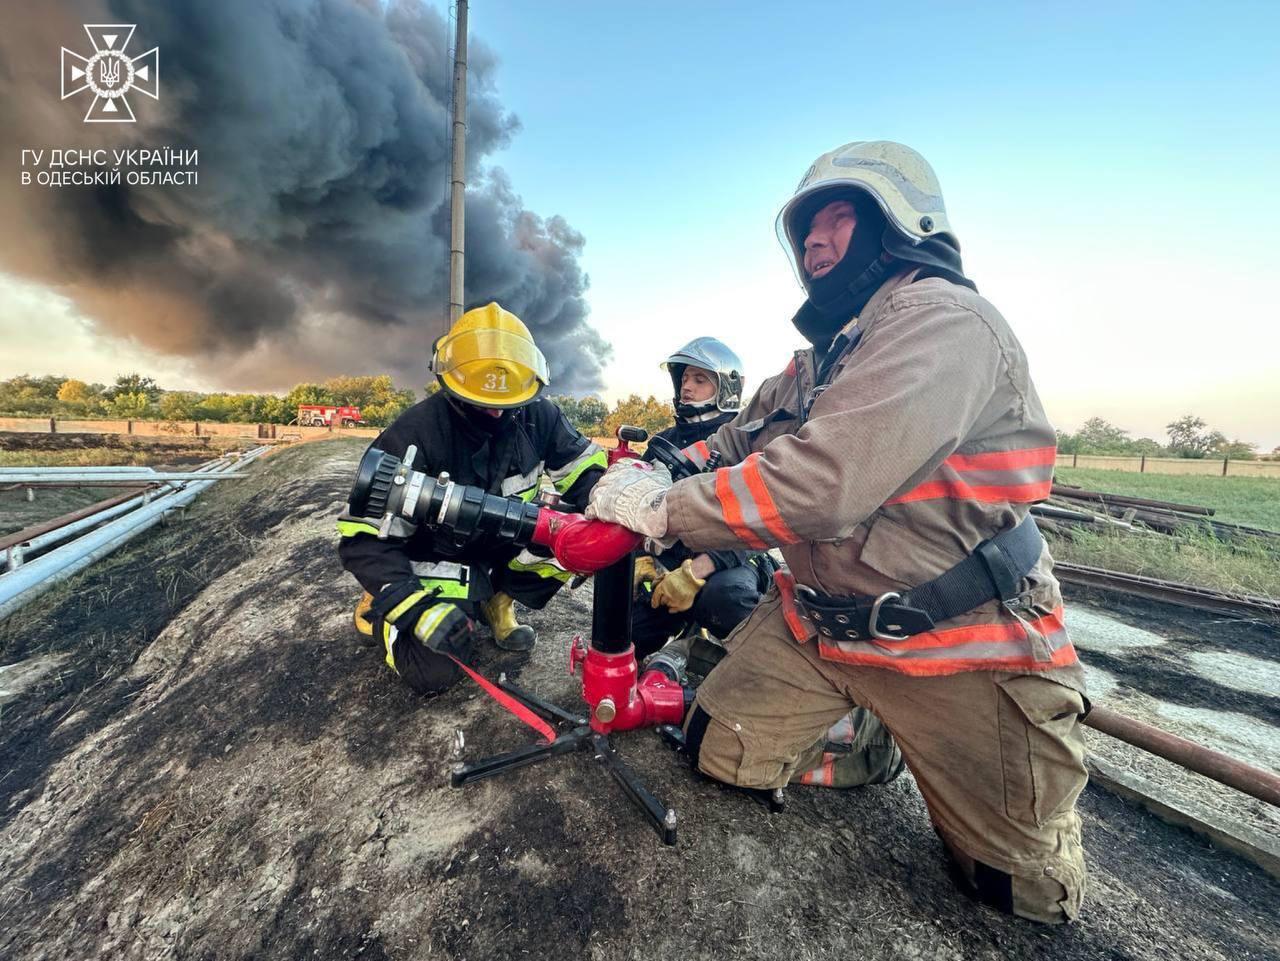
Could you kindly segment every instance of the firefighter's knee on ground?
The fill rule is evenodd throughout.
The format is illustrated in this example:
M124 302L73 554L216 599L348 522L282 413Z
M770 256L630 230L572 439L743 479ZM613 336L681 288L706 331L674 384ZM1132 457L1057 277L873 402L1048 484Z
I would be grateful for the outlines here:
M432 618L431 633L423 639L408 631L399 631L390 625L384 625L385 660L387 665L418 694L438 694L449 688L460 679L463 672L456 661L470 661L474 632L472 622L461 609L451 603L441 603L431 608ZM433 646L451 652L452 657L438 652Z
M1074 823L1066 826L1060 835L1057 853L1050 856L1025 862L1007 862L1002 866L994 866L967 854L944 837L943 841L952 865L952 876L964 892L988 906L1030 921L1049 924L1066 924L1078 916L1085 889L1086 873L1077 818Z

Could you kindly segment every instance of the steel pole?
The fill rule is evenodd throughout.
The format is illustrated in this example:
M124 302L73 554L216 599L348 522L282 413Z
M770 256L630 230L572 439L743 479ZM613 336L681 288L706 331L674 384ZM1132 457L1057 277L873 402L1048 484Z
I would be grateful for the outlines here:
M465 196L466 96L468 0L456 0L457 16L453 81L452 112L451 209L451 242L449 272L449 320L450 326L462 315L464 302Z

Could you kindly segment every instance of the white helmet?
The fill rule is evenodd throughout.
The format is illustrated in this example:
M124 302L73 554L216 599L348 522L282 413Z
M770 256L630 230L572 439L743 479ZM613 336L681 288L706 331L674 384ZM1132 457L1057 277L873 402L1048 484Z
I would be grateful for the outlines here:
M782 208L776 220L777 235L788 255L798 280L804 285L803 246L819 194L838 188L858 188L873 197L896 232L913 246L940 235L958 251L959 244L949 225L939 183L930 165L918 152L904 145L889 141L859 141L850 143L821 155L809 168L792 197Z

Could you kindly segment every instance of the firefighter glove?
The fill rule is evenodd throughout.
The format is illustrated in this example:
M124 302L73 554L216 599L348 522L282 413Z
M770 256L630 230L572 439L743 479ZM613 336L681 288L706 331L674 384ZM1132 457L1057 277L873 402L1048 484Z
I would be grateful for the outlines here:
M692 568L692 558L683 562L678 569L660 577L654 584L651 606L655 609L661 606L673 613L681 613L689 610L693 605L699 592L706 582L694 574Z
M627 458L618 461L609 468L592 490L586 513L587 517L617 524L655 539L663 539L667 529L667 509L665 498L673 482L669 473L662 465L650 465L634 459Z
M655 560L651 555L640 555L635 559L633 579L633 596L639 596L642 586L647 584L651 585L660 577Z

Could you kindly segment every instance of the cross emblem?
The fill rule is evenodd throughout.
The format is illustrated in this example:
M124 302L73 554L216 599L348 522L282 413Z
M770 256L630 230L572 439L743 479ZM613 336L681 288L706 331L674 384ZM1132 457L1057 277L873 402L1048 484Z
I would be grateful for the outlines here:
M158 47L154 47L136 57L130 57L125 52L137 25L115 24L85 24L85 29L94 51L90 57L84 57L65 47L61 47L61 99L65 100L87 90L93 93L94 98L85 115L84 122L130 123L136 121L126 95L133 89L155 99L159 97L158 62Z

